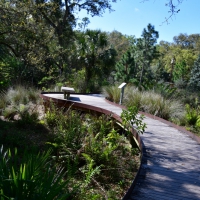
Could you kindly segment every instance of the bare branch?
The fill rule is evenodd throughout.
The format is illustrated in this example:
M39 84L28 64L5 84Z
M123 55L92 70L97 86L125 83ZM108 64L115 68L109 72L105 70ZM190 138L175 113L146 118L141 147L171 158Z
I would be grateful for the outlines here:
M179 12L180 12L179 5L185 0L168 0L167 4L166 2L165 5L165 7L166 5L169 9L168 13L169 11L170 15L164 19L166 20L162 22L162 24L167 22L168 25L169 23L169 19L170 19L174 16ZM147 1L150 1L148 0L144 0L140 1L143 2L143 3Z

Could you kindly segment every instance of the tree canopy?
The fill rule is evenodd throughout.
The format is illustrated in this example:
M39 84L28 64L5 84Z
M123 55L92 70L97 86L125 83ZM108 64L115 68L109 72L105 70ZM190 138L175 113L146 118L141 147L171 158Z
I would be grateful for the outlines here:
M112 4L118 0L98 0L94 1L86 0L67 0L63 1L57 0L48 1L44 0L38 0L34 1L28 0L23 1L13 0L6 1L0 0L0 69L1 85L8 86L17 83L31 84L38 87L48 87L52 84L61 83L76 85L81 85L81 91L96 91L104 84L108 84L110 80L115 81L124 81L140 85L161 80L175 82L183 79L187 84L190 79L193 66L200 53L200 34L194 34L188 35L184 33L175 36L172 43L161 41L159 45L157 42L159 35L152 24L148 24L144 29L140 38L135 38L134 33L130 36L124 35L118 31L114 31L110 33L97 30L88 30L86 25L90 22L88 18L83 18L81 23L78 24L78 13L83 10L92 16L101 16L107 10L112 12ZM169 8L171 15L177 13L179 6L184 0L168 0L166 4Z

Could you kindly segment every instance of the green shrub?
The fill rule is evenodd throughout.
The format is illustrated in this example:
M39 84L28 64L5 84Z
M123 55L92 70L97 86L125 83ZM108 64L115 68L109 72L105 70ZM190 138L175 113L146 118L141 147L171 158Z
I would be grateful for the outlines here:
M132 127L133 127L137 130L138 134L143 134L145 130L146 126L145 122L144 124L143 122L144 116L142 115L138 115L139 109L137 107L133 106L132 107L128 107L127 110L123 110L121 114L122 122L123 125L126 130L128 130Z
M200 126L200 115L199 115L195 124L195 125L199 130Z
M178 95L177 88L170 84L162 83L158 84L157 83L154 87L153 92L154 90L156 94L159 94L166 99L170 99L178 97L179 93Z
M17 120L18 125L23 126L30 126L30 124L35 124L39 122L38 115L39 114L35 111L24 110L23 112L22 110L19 114L20 119Z

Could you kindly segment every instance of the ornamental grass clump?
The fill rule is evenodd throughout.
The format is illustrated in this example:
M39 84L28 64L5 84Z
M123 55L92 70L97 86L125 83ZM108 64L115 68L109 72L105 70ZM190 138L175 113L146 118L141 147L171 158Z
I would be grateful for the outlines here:
M120 99L120 90L117 85L113 85L115 86L106 86L102 88L102 92L107 99L113 102L118 103L119 103Z
M140 91L139 90L139 89L133 86L129 86L127 87L126 88L124 96L124 103L127 107L134 106L132 107L137 107L140 111L141 105L142 92Z
M17 86L14 88L9 88L7 92L5 93L5 97L6 103L12 105L27 104L31 102L33 103L37 103L40 102L39 91L35 89L31 88L26 88L23 86Z
M28 89L22 86L17 86L14 88L9 88L8 91L1 92L0 97L1 97L0 102L0 112L5 118L13 120L16 114L17 116L18 114L17 118L27 117L31 116L35 118L37 114L39 104L41 104L41 99L39 96L39 91L35 90L37 89L30 88ZM22 107L27 108L25 109L21 109Z
M125 95L124 105L129 106L136 106L140 109L139 110L168 120L171 119L178 118L182 118L184 115L184 109L183 105L178 101L179 100L166 98L152 90L150 91L139 91L137 88L133 87L129 87Z

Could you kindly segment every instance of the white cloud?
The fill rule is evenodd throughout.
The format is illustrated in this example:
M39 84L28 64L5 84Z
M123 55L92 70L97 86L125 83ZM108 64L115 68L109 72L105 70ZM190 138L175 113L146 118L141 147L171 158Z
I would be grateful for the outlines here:
M134 12L138 12L141 11L137 8L133 9L136 11Z

